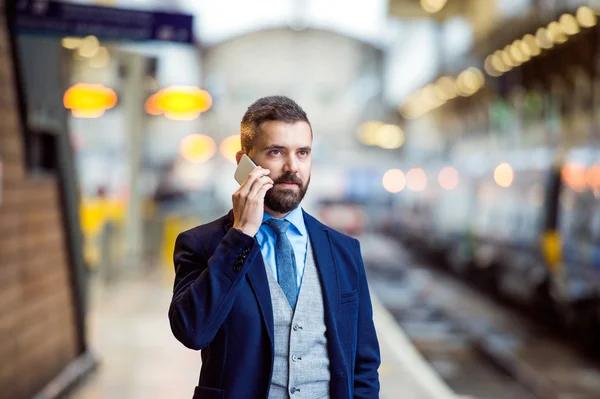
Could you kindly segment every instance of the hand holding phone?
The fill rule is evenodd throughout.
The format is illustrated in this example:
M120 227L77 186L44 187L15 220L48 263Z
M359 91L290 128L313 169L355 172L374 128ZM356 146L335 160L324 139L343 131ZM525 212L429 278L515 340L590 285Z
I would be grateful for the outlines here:
M250 236L254 236L258 231L261 225L264 211L264 198L267 191L273 187L273 180L267 176L270 171L254 164L254 163L245 153L241 158L234 176L240 185L239 189L232 196L234 219L234 223L233 227L241 231Z

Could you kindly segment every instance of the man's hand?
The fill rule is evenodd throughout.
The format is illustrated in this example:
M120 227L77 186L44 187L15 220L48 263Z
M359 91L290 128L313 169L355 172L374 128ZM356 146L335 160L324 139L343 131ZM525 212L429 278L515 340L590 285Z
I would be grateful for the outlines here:
M234 219L234 223L233 227L240 230L250 236L254 236L258 231L262 223L264 208L264 198L267 191L274 186L272 179L267 176L271 171L259 166L252 171L244 182L236 192L232 196Z

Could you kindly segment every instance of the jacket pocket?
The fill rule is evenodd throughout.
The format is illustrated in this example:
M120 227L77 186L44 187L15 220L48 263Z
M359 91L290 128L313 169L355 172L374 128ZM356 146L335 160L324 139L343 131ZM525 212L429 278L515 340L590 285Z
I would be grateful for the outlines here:
M195 389L193 399L224 399L224 390L220 389L205 387L201 386L197 386Z

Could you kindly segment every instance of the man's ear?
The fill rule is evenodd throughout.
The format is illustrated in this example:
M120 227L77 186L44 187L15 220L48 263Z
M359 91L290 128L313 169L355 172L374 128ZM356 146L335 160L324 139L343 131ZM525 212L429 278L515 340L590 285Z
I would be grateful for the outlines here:
M241 150L236 153L236 162L238 165L240 161L242 156L243 156L244 152Z

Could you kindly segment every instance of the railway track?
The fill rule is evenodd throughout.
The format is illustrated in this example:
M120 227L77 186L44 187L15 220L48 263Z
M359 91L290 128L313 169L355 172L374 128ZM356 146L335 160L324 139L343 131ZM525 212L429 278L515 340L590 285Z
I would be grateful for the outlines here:
M395 243L396 249L376 250L377 256L365 256L369 281L373 291L392 314L417 348L452 389L460 396L484 399L600 399L600 368L540 325L498 303L423 261L417 261ZM363 249L369 244L370 238L366 243L361 239Z

